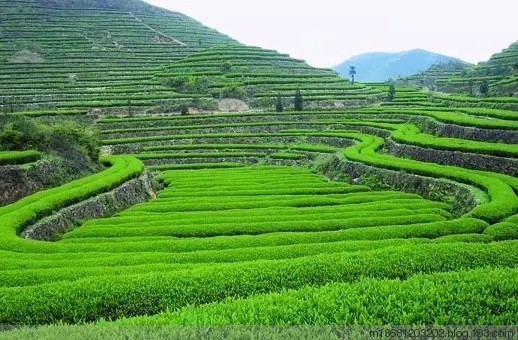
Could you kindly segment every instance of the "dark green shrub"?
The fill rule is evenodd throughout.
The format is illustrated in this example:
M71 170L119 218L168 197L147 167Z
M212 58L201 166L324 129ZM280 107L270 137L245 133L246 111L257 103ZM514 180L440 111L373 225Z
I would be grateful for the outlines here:
M275 107L277 112L283 112L284 108L283 107L282 99L279 95L276 100L276 103Z
M31 149L49 153L55 153L69 160L77 160L82 159L86 162L97 162L99 155L100 136L97 130L85 125L70 121L57 122L50 124L44 124L34 119L23 117L14 117L0 125L0 150L19 151Z
M187 104L182 104L180 107L180 113L183 115L185 115L189 114L189 108Z
M302 111L303 109L303 98L300 89L297 89L295 94L294 103L294 109L297 111Z
M232 69L232 64L228 61L227 61L222 64L220 69L222 73L227 73L231 71Z

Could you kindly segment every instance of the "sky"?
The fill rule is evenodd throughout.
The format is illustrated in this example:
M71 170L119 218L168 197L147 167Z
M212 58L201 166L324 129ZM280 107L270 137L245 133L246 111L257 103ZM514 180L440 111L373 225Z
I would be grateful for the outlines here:
M518 0L435 0L431 1L417 0L317 0L260 0L144 0L151 4L185 14L245 44L276 50L304 60L314 67L332 67L357 54L380 51L395 52L419 48L459 58L474 63L486 60L494 53L499 52L518 39Z

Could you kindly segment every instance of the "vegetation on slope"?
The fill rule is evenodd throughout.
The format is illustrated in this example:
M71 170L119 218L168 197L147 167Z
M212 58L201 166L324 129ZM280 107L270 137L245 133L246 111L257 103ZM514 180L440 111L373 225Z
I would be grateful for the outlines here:
M329 69L317 69L310 66L301 60L294 59L285 54L281 54L275 51L246 46L226 46L207 49L176 62L164 68L155 75L164 85L169 86L178 92L189 94L195 97L210 95L215 98L235 98L243 100L254 106L273 108L279 99L282 106L293 108L295 95L298 90L306 102L335 102L341 102L345 104L364 103L373 102L380 98L380 93L372 90L364 85L353 85L348 81L339 77L335 72Z
M518 319L515 306L518 226L518 152L518 119L514 97L477 98L424 92L417 86L380 83L352 84L329 69L316 69L276 51L244 46L183 16L133 1L25 1L3 2L0 12L5 28L1 33L0 56L3 60L0 90L4 114L0 119L0 162L23 163L15 168L31 167L38 158L98 159L98 139L102 139L103 152L116 155L101 159L108 169L29 196L0 208L0 322L4 325L35 325L69 323L164 325L171 324L328 324L332 323L503 324ZM146 167L159 171L163 188L152 201L138 204L113 216L82 221L74 229L47 242L19 238L19 233L45 221L56 211L80 202L89 205L95 197L142 173ZM173 108L189 113L189 106L207 107L225 98L239 98L254 106L281 106L283 110L192 115L165 114ZM101 133L76 123L65 123L44 116L92 114ZM359 106L384 100L379 106L343 109L334 106ZM135 116L137 106L159 115ZM124 201L133 189L128 188L115 198ZM52 326L35 335L52 337ZM102 115L107 107L122 117ZM302 104L293 110L295 93ZM24 115L45 117L30 120ZM7 334L28 334L29 330ZM489 90L495 88L488 77Z
M3 61L0 66L0 106L4 112L18 111L51 110L59 112L73 110L77 113L84 113L95 108L122 107L128 113L128 108L142 106L147 107L179 102L182 97L152 79L161 64L167 64L208 47L220 44L238 44L235 40L217 32L182 14L156 8L142 1L94 0L60 1L38 0L14 1L0 0L0 18L2 29L0 36L0 57Z
M439 91L462 93L472 96L516 96L518 93L518 42L514 42L507 48L491 56L487 61L481 62L476 65L463 65L456 63L445 64L434 66L425 71L407 78L406 81L429 87Z
M43 123L37 120L20 116L0 116L0 165L12 165L0 170L0 201L1 205L14 201L26 195L42 189L63 184L73 179L87 175L100 169L99 156L100 135L97 130L91 126L70 121L57 121L50 123Z

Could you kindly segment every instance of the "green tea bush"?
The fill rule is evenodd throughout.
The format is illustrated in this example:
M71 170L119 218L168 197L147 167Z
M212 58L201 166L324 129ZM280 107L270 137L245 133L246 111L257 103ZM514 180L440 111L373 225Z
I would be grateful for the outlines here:
M484 232L484 233L493 237L496 241L505 240L514 240L518 239L518 224L513 223L509 222L501 222L488 227Z

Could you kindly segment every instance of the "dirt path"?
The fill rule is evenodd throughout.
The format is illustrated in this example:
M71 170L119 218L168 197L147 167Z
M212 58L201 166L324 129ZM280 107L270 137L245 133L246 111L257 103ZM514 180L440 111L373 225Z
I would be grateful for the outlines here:
M187 46L188 45L184 43L175 38L161 32L144 23L144 22L135 15L133 13L129 12L129 16L130 15L137 21L143 25L150 30L156 33L160 36L164 38L168 39L178 44L183 46Z

